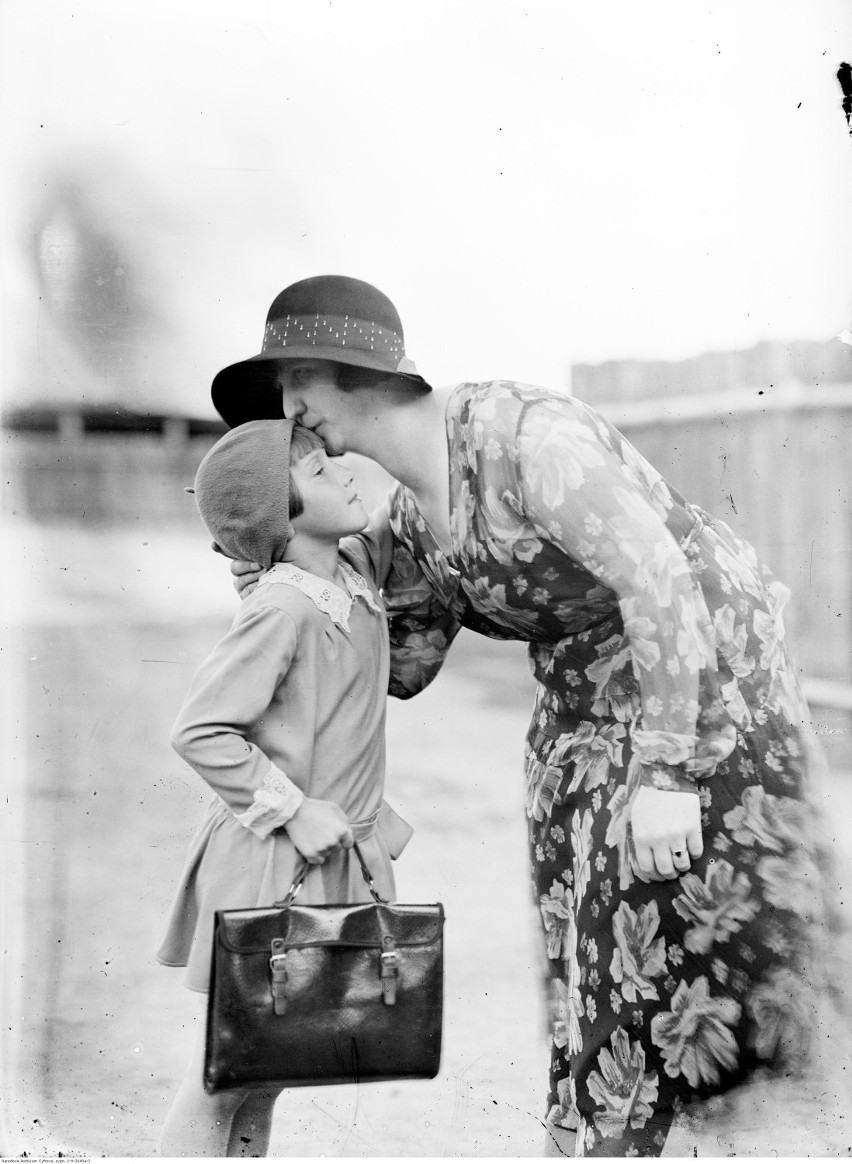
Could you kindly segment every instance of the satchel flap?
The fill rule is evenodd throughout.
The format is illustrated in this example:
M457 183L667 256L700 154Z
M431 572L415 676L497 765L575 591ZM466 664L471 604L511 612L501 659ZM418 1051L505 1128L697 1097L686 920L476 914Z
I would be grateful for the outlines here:
M381 948L383 933L391 933L397 947L429 946L441 938L444 917L442 904L418 905L377 904L298 906L280 908L221 911L216 912L216 934L226 949L236 953L268 952L273 938L282 938L287 948L326 945Z

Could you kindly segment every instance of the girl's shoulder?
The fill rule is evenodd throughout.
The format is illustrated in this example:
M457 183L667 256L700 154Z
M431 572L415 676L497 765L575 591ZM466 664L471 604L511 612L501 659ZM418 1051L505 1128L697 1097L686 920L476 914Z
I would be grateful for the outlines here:
M313 579L313 587L307 579L292 580L276 572L278 568L274 568L263 575L255 588L242 604L240 613L245 617L265 615L270 618L280 615L285 616L298 628L308 622L315 620L319 613L315 598L311 594L311 589L318 590L318 579Z
M299 632L310 625L326 630L330 622L349 632L349 615L354 601L362 600L378 614L384 617L384 608L374 580L362 571L364 567L357 555L340 553L346 576L346 588L333 584L318 576L287 563L282 563L274 567L263 576L250 596L255 603L255 610L272 610L289 616Z

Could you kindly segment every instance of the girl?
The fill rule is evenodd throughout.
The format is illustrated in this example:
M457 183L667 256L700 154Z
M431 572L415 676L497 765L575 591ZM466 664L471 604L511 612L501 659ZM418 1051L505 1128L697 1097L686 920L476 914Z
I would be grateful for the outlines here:
M198 470L195 487L198 510L220 549L234 559L252 557L269 570L195 677L173 730L172 744L218 794L194 840L157 958L166 965L187 966L187 985L198 992L207 990L214 910L269 905L285 896L303 859L312 865L300 899L309 903L368 901L368 892L351 845L358 843L383 897L395 896L391 864L412 831L383 803L385 702L388 683L388 632L379 590L390 560L388 531L353 537L367 525L367 516L349 470L328 460L320 437L285 420L260 420L229 433L210 450ZM205 1025L201 1023L195 1053L166 1121L160 1149L165 1157L262 1156L267 1152L274 1103L280 1090L229 1090L209 1096L202 1087Z
M532 871L559 1011L551 1049L547 1152L601 1156L659 1155L674 1117L684 1106L725 1092L762 1070L789 1071L800 1061L816 1024L818 985L813 956L823 917L804 706L786 650L782 614L786 591L727 525L692 506L614 429L582 403L558 393L505 381L463 384L434 393L406 356L399 314L381 291L354 279L325 275L288 286L271 306L261 354L223 370L213 384L213 400L228 423L284 414L319 432L331 452L351 451L375 459L400 482L389 503L399 578L409 566L415 581L400 589L393 579L383 593L391 619L392 693L406 698L434 678L460 626L496 638L527 640L538 687L526 748L527 817Z

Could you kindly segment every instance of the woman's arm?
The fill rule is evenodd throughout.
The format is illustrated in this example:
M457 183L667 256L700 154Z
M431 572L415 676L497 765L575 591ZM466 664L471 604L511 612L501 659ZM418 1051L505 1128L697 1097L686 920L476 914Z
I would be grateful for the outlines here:
M420 692L434 679L442 666L452 643L462 626L460 610L451 608L441 595L439 585L431 582L424 567L409 549L404 533L409 516L404 509L405 493L400 487L393 491L389 499L390 529L392 533L392 553L384 585L383 595L388 615L391 663L389 689L391 695L404 699Z
M695 780L708 776L735 745L735 730L727 718L699 726L700 702L716 706L716 658L711 619L685 556L665 524L664 516L671 501L665 488L651 490L632 474L593 417L574 402L551 399L530 405L518 417L516 438L518 451L516 504L542 537L554 543L616 595L640 690L642 716L631 728L632 748L641 765L641 789L632 811L633 836L640 868L649 873L654 864L663 876L677 875L669 853L681 850L697 856L700 844L700 811Z
M233 586L242 601L253 591L263 572L259 563L240 560L231 560L229 567L233 577Z

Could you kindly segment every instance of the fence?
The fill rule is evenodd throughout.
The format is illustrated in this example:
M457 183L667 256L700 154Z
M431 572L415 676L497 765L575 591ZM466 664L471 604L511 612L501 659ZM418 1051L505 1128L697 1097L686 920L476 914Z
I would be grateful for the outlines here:
M849 500L852 475L852 386L825 387L815 390L791 383L764 393L739 391L715 396L668 397L639 403L596 405L688 499L729 522L738 533L747 538L793 594L785 616L798 664L809 679L806 685L810 700L819 713L831 755L852 763L850 740L852 717L852 517Z
M225 427L221 422L166 416L139 415L115 410L65 410L23 410L4 419L3 462L6 483L4 512L45 523L128 524L143 517L172 524L197 523L195 505L183 489L192 483L199 460Z
M852 518L848 502L852 464L852 386L808 388L791 384L766 391L672 397L654 401L596 405L687 498L726 520L754 544L759 553L794 594L785 616L801 669L809 676L809 695L823 713L825 732L841 738L829 741L831 750L848 755L852 714L852 622ZM6 418L4 434L5 512L42 522L129 523L143 519L198 526L194 503L184 492L204 452L224 429L219 421L162 416L137 416L119 411L45 412ZM358 458L359 488L371 505L381 499L389 480L382 471Z
M577 396L596 405L602 401L612 402L645 401L661 395L704 395L706 401L717 401L721 389L736 389L741 393L751 388L769 391L779 385L794 381L812 390L839 383L852 384L852 346L839 337L824 341L763 341L746 350L714 351L677 361L617 360L595 365L575 364L572 368L572 389Z

